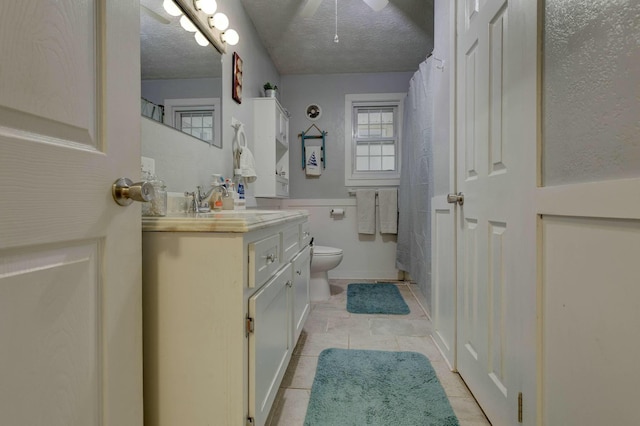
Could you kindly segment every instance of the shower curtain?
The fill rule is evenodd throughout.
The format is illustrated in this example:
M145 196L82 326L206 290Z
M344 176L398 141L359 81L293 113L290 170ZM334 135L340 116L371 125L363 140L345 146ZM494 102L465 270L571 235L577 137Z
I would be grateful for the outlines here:
M405 99L403 123L403 140L401 158L401 175L398 198L399 215L396 260L396 267L409 273L426 298L430 310L431 300L431 199L433 195L432 149L433 127L433 58L429 58L421 64L411 80L408 95Z

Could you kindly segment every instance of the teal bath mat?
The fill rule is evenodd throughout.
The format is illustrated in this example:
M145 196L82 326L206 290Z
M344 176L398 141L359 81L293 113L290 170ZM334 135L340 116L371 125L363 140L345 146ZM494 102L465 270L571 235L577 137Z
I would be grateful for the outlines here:
M405 302L396 285L389 283L377 283L373 284L363 283L353 283L348 285L347 296L347 309L349 313L370 314L394 314L405 315L410 313L410 309Z
M304 425L309 426L349 426L353 425L396 426L458 426L459 424L442 387L429 361L424 355L414 352L397 352L362 350L349 350L332 348L325 350L320 354Z

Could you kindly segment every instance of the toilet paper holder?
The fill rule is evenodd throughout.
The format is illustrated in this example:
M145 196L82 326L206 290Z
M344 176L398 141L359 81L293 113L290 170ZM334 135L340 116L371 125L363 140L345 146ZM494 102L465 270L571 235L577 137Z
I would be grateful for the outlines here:
M345 212L344 209L340 208L335 208L330 211L330 215L333 216L344 216Z

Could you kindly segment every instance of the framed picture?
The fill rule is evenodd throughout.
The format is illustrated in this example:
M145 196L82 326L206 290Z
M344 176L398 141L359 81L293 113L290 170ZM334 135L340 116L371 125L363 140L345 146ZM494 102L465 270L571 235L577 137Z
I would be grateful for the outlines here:
M232 85L232 97L237 103L241 104L242 100L242 88L243 62L239 55L234 52L233 55L233 62Z

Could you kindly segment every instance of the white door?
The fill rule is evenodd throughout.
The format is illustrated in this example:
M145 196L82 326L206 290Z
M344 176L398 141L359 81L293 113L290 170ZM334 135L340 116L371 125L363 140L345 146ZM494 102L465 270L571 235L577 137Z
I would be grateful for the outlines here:
M457 364L458 370L493 425L509 425L518 423L518 396L522 391L525 411L535 413L536 272L535 232L536 220L533 199L536 185L536 75L537 21L536 2L521 0L458 0L457 13L457 185L464 198L457 221L457 293L458 305ZM524 423L531 424L535 416L530 414Z
M139 2L133 1L58 0L54 1L25 0L0 2L0 239L0 425L142 425L141 275L140 206L121 207L112 200L111 185L118 177L139 177Z
M436 69L434 73L434 100L435 104L433 122L439 124L433 127L433 139L434 189L435 196L431 199L432 289L432 315L433 339L452 370L456 370L456 298L455 205L447 202L447 193L454 192L455 186L455 19L456 3L446 0L434 2L435 15L442 18L434 21L434 49L433 53Z

